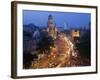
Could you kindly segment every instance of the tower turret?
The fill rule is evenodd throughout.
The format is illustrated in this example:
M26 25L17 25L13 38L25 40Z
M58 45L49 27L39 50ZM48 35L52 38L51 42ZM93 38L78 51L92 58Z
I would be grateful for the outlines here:
M53 21L53 16L51 15L48 16L48 21L47 26L49 27L53 27L51 28L55 27L54 20Z
M53 21L53 17L54 16L50 15L48 17L47 27L49 27L47 29L48 35L54 38L56 38L57 34L57 30L55 26L54 19Z

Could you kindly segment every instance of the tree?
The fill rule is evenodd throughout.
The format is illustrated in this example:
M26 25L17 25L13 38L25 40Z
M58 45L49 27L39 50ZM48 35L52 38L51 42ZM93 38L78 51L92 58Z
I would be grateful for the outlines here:
M81 37L79 41L81 43L76 43L76 45L79 51L81 56L84 57L90 58L91 45L89 44L91 43L90 38L91 38L90 31L88 29L82 37Z

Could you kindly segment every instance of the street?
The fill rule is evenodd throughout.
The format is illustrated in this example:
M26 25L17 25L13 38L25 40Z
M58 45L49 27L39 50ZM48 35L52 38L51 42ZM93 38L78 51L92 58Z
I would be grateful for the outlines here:
M55 41L55 48L50 47L52 48L50 54L46 55L45 55L41 58L38 60L32 62L31 68L50 68L61 67L65 67L78 66L80 63L80 56L76 56L79 54L75 54L74 50L73 49L74 46L71 42L66 36L62 35L60 35Z

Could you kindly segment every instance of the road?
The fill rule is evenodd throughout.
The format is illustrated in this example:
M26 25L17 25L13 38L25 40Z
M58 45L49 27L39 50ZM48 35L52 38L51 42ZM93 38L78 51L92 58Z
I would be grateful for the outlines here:
M72 42L65 36L63 35L60 35L55 41L55 48L52 48L50 54L46 55L45 55L38 60L32 62L31 68L52 68L61 67L65 67L78 66L78 64L80 64L79 58L80 59L78 55L78 58L73 49L74 44L73 46Z

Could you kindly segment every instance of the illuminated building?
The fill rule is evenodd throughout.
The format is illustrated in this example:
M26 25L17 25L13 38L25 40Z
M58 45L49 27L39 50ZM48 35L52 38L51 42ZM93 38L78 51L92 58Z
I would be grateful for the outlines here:
M73 29L71 33L73 39L76 43L79 39L80 37L80 31L79 30L75 30Z
M47 29L48 35L54 38L55 40L57 36L57 31L58 31L53 20L53 19L52 15L50 15L48 16Z

